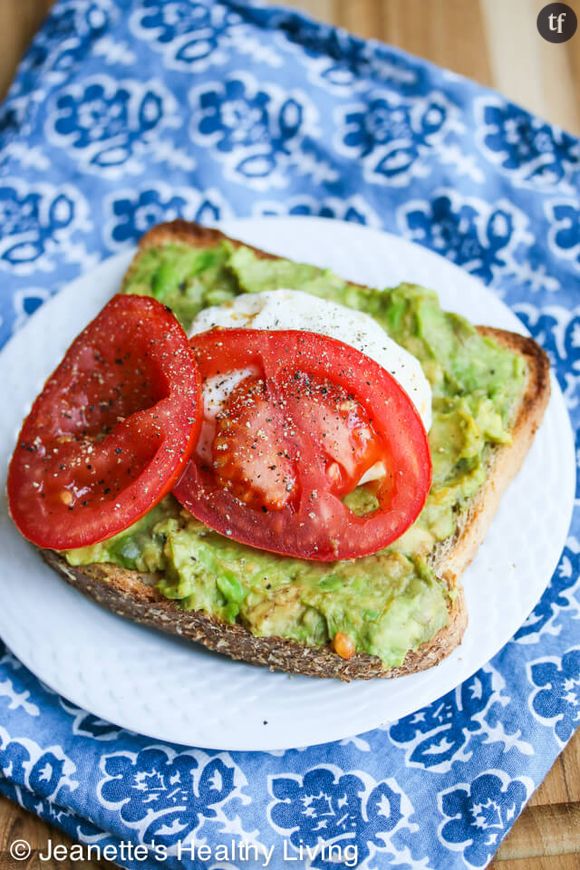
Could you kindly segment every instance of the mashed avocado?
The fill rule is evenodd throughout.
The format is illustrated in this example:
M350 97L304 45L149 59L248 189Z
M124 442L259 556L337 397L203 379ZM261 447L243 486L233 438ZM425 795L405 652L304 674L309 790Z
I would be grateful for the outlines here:
M260 259L250 249L223 242L211 248L198 250L172 243L141 251L126 278L124 292L151 295L170 306L187 329L200 309L222 303L242 293L288 288L307 292L371 314L392 338L418 358L433 389L433 425L429 436L434 470L432 488L423 512L406 534L385 551L356 560L325 564L274 555L239 544L209 530L182 510L171 495L133 527L105 542L65 554L71 565L107 562L142 571L164 573L158 587L164 596L179 601L184 608L205 610L229 622L239 621L257 636L283 636L310 645L323 645L339 631L351 636L358 651L378 655L389 667L401 664L407 652L432 638L447 623L449 590L430 568L427 560L436 544L454 534L463 508L485 482L488 451L493 445L509 443L512 417L526 379L523 359L481 335L462 317L442 311L435 293L407 283L390 290L358 289L327 270L283 260ZM373 503L372 483L350 495L349 507L358 512L366 511Z

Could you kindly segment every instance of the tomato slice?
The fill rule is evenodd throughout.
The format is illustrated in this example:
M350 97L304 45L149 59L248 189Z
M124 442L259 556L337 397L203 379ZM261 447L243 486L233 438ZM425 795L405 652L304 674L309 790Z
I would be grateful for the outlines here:
M49 378L24 423L9 467L8 490L10 514L22 534L39 547L61 550L94 544L122 531L146 513L168 493L181 474L195 444L201 423L201 380L193 351L186 335L170 310L154 299L135 295L116 295L74 341L59 366Z
M323 561L354 558L375 552L399 537L415 520L423 506L431 483L431 460L426 432L413 403L391 375L373 360L340 341L309 332L235 329L214 329L191 338L203 380L225 378L234 372L249 371L229 396L218 417L204 419L204 435L173 492L184 507L207 526L231 538L254 547L299 558ZM378 461L384 465L385 476L373 485L376 502L371 512L362 515L345 505L344 496L355 488L362 474Z

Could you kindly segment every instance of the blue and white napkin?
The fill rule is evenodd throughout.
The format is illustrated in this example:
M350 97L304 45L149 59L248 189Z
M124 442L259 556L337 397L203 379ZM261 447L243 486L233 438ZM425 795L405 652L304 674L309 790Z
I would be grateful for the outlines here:
M0 113L0 342L5 342L48 296L106 256L133 243L151 224L179 216L203 222L233 215L314 214L355 221L395 232L429 247L480 277L512 307L551 357L576 427L580 421L579 141L476 84L377 42L361 40L290 11L230 0L59 0L29 50ZM0 791L85 844L112 847L106 855L129 867L171 867L284 867L439 868L484 867L579 723L578 593L580 518L578 512L550 587L511 642L470 680L432 705L390 726L339 743L282 753L211 752L157 743L107 724L50 692L0 644Z

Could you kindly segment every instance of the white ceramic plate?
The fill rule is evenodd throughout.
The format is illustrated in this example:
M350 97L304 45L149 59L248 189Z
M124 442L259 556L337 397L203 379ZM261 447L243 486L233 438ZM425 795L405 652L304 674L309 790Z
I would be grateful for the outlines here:
M36 551L19 536L8 518L4 498L0 510L0 634L19 659L52 689L103 719L154 738L207 748L269 750L316 744L357 734L412 712L452 689L487 662L509 639L531 611L552 575L564 544L573 504L573 436L561 392L554 382L553 394L545 419L521 473L506 494L486 540L464 578L470 620L463 644L433 670L391 681L376 680L349 684L271 673L265 669L234 662L195 646L114 616L75 591L43 564ZM444 307L459 312L473 321L524 332L521 322L478 281L439 256L399 238L355 225L313 218L235 220L224 224L225 232L273 252L331 268L349 279L375 286L389 286L405 279L437 289ZM114 257L67 287L32 317L0 355L3 410L0 425L0 483L3 491L6 466L18 429L31 401L72 340L115 291L133 254L129 252Z

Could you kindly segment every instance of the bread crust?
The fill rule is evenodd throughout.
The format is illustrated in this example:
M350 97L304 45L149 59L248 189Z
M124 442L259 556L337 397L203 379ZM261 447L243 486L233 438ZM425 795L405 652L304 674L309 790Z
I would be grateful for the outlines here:
M227 623L201 611L185 611L175 602L164 598L155 588L155 579L114 565L96 564L79 567L70 566L60 554L46 550L41 552L47 563L62 575L68 583L118 615L204 645L214 651L235 659L281 671L317 677L336 678L345 681L378 677L395 677L432 667L448 654L460 641L466 626L466 612L461 590L450 610L449 623L427 644L409 653L401 667L387 669L378 657L359 653L349 660L340 659L329 647L309 647L292 640L279 637L255 637L243 625Z
M395 677L431 668L449 654L461 641L467 622L464 595L459 583L460 576L472 560L492 521L502 494L520 468L542 419L550 394L549 362L545 353L532 339L513 333L488 327L477 327L480 332L518 353L525 359L528 373L526 387L512 430L512 443L494 448L490 453L488 477L482 489L472 503L455 535L437 548L430 560L434 572L446 582L453 594L450 599L448 624L428 642L408 653L402 665L394 668L386 667L378 657L360 653L347 660L341 659L329 647L311 647L280 637L255 637L243 625L227 623L201 611L185 611L174 601L164 598L155 587L156 578L109 564L96 564L79 567L70 566L58 552L44 550L42 554L47 563L62 575L67 582L118 615L204 645L210 649L235 659L291 673L344 680ZM178 220L152 228L140 241L141 249L170 242L182 242L192 246L205 247L226 240L234 245L242 244L215 230ZM252 247L261 258L274 256Z

